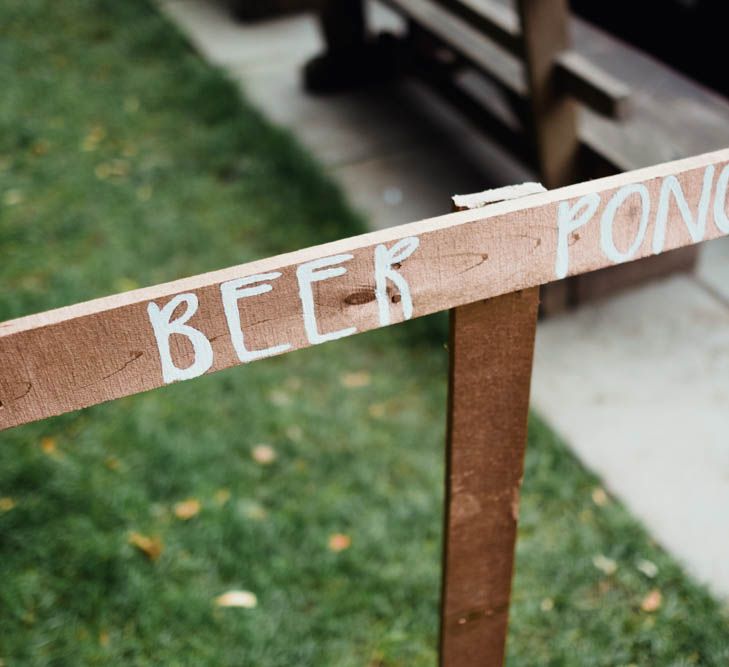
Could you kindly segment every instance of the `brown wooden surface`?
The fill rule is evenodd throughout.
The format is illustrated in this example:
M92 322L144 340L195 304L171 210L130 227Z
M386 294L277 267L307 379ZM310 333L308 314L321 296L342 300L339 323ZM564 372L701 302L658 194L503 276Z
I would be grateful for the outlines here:
M446 492L441 627L441 667L497 667L503 664L506 640L520 489L526 438L530 383L538 301L538 288L529 289L455 308L451 312L449 405L447 439Z
M575 103L567 93L559 87L555 73L556 58L570 47L568 31L569 13L566 0L519 0L518 5L520 15L529 89L533 129L540 175L543 184L549 189L560 187L577 181L577 158L579 150Z
M518 5L529 89L530 117L530 128L541 182L549 189L560 187L576 182L579 174L580 140L578 133L576 104L558 78L556 66L557 58L568 50L570 45L568 31L569 10L565 0L519 0ZM547 285L542 288L543 296L542 314L549 315L559 313L568 306L567 287L563 285Z
M602 83L621 80L631 91L628 117L619 124L587 107L582 110L581 139L586 149L611 165L611 173L630 170L715 149L729 144L729 102L631 46L578 18L570 18L569 26L573 41L572 50L602 72ZM495 44L513 44L520 31L514 24L516 0L469 0L465 3L454 0L438 0L440 12L431 10L432 3L421 0L384 0L388 5L438 29L438 35L444 42L453 44L478 68L490 74L511 98L524 96L527 89L523 68L518 58L520 50L500 48ZM485 28L479 38L479 21L472 21L477 13L493 18L503 27L501 37L488 33ZM448 20L443 10L459 3L459 10L449 12L458 21ZM487 96L484 113L497 113L498 105L489 105ZM493 44L486 35L498 41Z
M313 284L313 302L320 331L326 333L352 328L363 331L404 320L403 298L392 280L378 302L374 290L374 256L377 246L391 247L401 239L418 238L418 249L394 269L410 288L413 318L549 282L563 276L557 273L558 216L560 208L573 208L581 197L596 195L600 200L592 220L566 238L569 263L566 275L575 275L615 264L603 251L600 219L616 190L634 183L644 186L652 207L644 238L631 258L651 256L658 195L667 176L676 175L692 211L697 208L707 168L716 167L714 182L729 160L729 149L711 154L567 187L562 189L396 227L231 268L1 323L0 331L0 428L6 428L164 385L160 355L148 314L150 301L163 308L176 295L189 294L198 299L199 308L187 323L209 339L214 357L208 373L239 364L221 302L221 283L258 274L280 272L270 292L239 301L240 326L251 351L288 343L291 350L312 345L304 327L297 273L302 264L344 253L352 258L340 263L347 273ZM617 248L625 250L632 245L641 217L641 207L632 201L617 208L611 236ZM673 203L663 251L695 243ZM172 336L171 347L175 364L184 369L194 360L193 349L183 336ZM713 198L703 239L725 235L714 222ZM381 322L379 307L384 300L389 321Z
M568 94L596 113L608 118L623 120L629 116L631 91L622 81L609 74L579 53L572 50L568 50L559 55L555 64L558 83L564 90Z
M468 25L472 26L486 35L505 50L517 56L521 53L521 37L518 17L512 9L506 6L481 0L433 0L464 20Z

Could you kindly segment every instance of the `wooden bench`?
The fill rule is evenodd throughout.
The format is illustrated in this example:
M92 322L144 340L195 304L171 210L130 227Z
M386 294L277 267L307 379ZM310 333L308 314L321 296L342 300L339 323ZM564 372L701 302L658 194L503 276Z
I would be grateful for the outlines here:
M571 23L566 0L518 0L516 7L494 0L383 0L407 20L407 32L399 38L368 35L362 0L323 0L320 12L328 51L307 64L304 73L305 83L311 92L328 92L402 73L417 77L444 96L490 136L527 163L535 166L544 185L553 189L579 180L617 173L664 160L667 147L674 142L676 119L659 106L651 110L641 89L651 83L633 78L629 87L622 76L630 73L631 51L583 22L571 22L581 47L572 49L569 31ZM642 281L677 271L693 270L698 252L694 247L676 253L568 281L545 290L542 301L545 312L558 312L568 303L578 303ZM595 53L605 52L621 61L624 69L617 75L596 63ZM693 149L676 151L669 157L680 157L729 143L729 137L719 138L713 146L697 141ZM696 119L690 117L688 125L697 126ZM725 111L729 129L729 105Z

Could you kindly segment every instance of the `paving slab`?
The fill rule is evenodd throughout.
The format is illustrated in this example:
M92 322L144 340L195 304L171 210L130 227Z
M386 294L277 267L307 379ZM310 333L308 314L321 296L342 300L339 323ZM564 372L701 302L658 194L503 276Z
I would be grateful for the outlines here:
M390 156L385 156L339 168L337 174L355 208L365 214L371 225L379 229L451 212L451 195L461 192L471 192L483 189L483 182L473 171L469 174L463 169L453 169L454 165L426 149L417 149ZM431 187L424 187L424 183L429 183Z
M665 547L678 556L692 574L722 596L729 596L729 361L729 308L689 277L674 277L540 323L538 329L532 390L533 405L569 444L586 466L598 473L610 490L627 504Z
M298 14L293 19L286 17L252 23L236 22L221 3L208 0L158 0L160 6L186 34L194 45L209 62L223 67L234 66L254 67L276 63L281 67L304 61L316 53L320 47L320 38L316 18L310 14Z
M307 95L302 91L299 68L274 66L253 69L232 69L233 76L242 83L249 99L265 110L271 120L294 131L299 141L314 153L323 164L330 166L354 163L371 159L376 156L395 153L417 144L427 142L429 127L411 115L396 113L396 108L409 105L399 86L384 86L362 91L323 97Z

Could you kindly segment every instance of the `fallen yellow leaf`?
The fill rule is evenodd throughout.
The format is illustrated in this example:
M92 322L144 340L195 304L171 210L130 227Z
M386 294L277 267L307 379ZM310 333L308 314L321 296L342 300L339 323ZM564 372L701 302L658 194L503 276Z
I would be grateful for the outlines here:
M197 499L192 498L179 502L175 504L174 509L175 516L179 519L184 520L189 520L198 514L201 509L201 504Z
M105 461L105 466L110 470L115 471L120 469L121 465L120 460L113 456L109 456Z
M293 441L298 442L302 439L303 435L303 430L298 424L294 424L287 427L286 432L287 437Z
M42 450L45 454L50 456L55 454L57 450L56 446L56 442L55 438L51 437L42 437L40 444Z
M42 139L33 144L31 148L32 153L37 156L41 156L46 154L50 146L49 142Z
M24 199L24 195L20 190L14 189L10 189L5 192L3 196L3 201L5 205L9 206L13 206L22 203Z
M595 504L599 506L605 506L609 502L609 498L605 490L601 487L596 487L592 493L592 499Z
M254 447L252 451L252 458L258 463L264 465L271 464L277 457L275 450L269 445L261 444Z
M0 497L0 512L8 512L12 510L16 505L15 501L10 497Z
M650 578L654 578L658 573L658 566L650 560L643 559L638 562L636 568L646 576Z
M267 512L265 508L256 502L246 502L241 505L244 516L257 521L261 521L267 517Z
M385 416L386 412L386 405L383 403L374 403L369 406L368 411L371 417L376 418L381 418Z
M231 590L219 596L215 600L215 605L222 607L235 607L251 609L257 607L257 598L255 594L249 591L237 590Z
M127 176L130 170L130 165L126 160L120 159L115 159L115 160L100 163L95 167L94 172L97 178L101 180L105 180L112 177L123 177Z
M340 379L342 385L347 388L360 388L369 385L371 381L370 373L366 371L355 372L345 373Z
M230 500L231 494L228 488L222 488L215 492L214 496L216 503L222 506L226 504Z
M138 549L147 556L150 560L154 561L158 559L163 550L163 544L158 536L149 537L137 532L132 532L129 536L129 543Z
M136 193L137 197L140 201L144 202L148 201L153 195L153 188L149 185L143 185L136 189Z
M81 149L86 152L95 150L106 135L106 131L102 126L96 125L89 132L82 141Z
M618 567L617 562L601 554L599 554L593 558L593 563L595 567L604 573L608 575L614 574Z
M287 392L280 390L273 390L268 395L269 399L273 405L280 407L285 406L291 403L291 398Z
M651 613L656 611L660 608L662 601L662 595L660 591L656 589L654 589L645 596L641 603L641 608L644 612Z
M105 630L100 632L99 637L99 642L100 646L105 647L109 646L109 633Z
M94 172L97 178L101 180L108 179L112 174L111 166L107 163L100 163L94 168Z
M347 549L351 546L351 539L348 535L337 533L330 536L328 544L330 550L336 552L340 552Z
M139 286L138 282L128 277L121 277L114 281L114 288L119 292L129 291L138 288Z

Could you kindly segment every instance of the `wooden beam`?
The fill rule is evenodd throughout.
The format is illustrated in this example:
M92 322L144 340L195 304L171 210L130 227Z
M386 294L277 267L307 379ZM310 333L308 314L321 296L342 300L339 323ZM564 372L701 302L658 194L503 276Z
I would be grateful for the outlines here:
M565 92L590 109L604 116L618 120L624 120L628 117L630 109L630 89L621 81L612 76L577 52L570 50L560 54L557 58L556 65L556 73L558 84Z
M446 493L441 624L441 667L499 667L503 665L506 642L520 491L526 441L530 383L538 305L537 287L452 309L450 317L450 370L447 438Z
M558 56L569 47L568 25L569 11L565 0L519 0L518 5L520 13L528 78L534 139L541 180L550 189L567 185L577 180L577 158L579 154L579 144L574 101L557 86L554 74L554 64Z
M569 11L566 0L518 0L529 86L529 101L531 109L530 128L540 180L550 189L574 183L579 179L581 145L578 131L575 100L558 85L555 68L556 58L569 47L568 23ZM569 285L563 282L543 287L542 314L553 315L566 309L569 303Z
M515 291L679 247L729 234L729 221L725 212L729 150L722 151L571 186L558 190L417 222L185 279L0 323L0 428L6 428L158 387L172 380L227 368L263 354L279 353ZM695 220L685 224L673 200L680 185ZM665 225L656 223L662 190L668 204ZM163 358L176 372L163 377ZM705 213L705 228L696 219L699 208ZM169 341L169 358L164 356Z
M446 8L454 14L465 20L467 24L477 29L507 51L516 56L520 56L522 49L521 36L518 16L511 7L488 0L434 0L439 4Z
M421 0L384 0L395 9L401 12L428 32L443 42L445 46L456 52L477 69L489 75L496 82L512 94L525 98L528 93L526 81L521 63L515 58L497 48L479 31L478 27L470 25L464 18L435 3Z
M517 115L513 105L507 108L507 114L498 103L498 95L476 95L459 81L447 68L432 60L417 60L412 63L412 74L429 85L439 94L452 104L472 123L485 133L490 139L519 159L527 162L532 158L531 147L528 138L522 130L520 117L512 119L507 116L509 110ZM513 103L513 99L507 99L503 104L507 105Z

